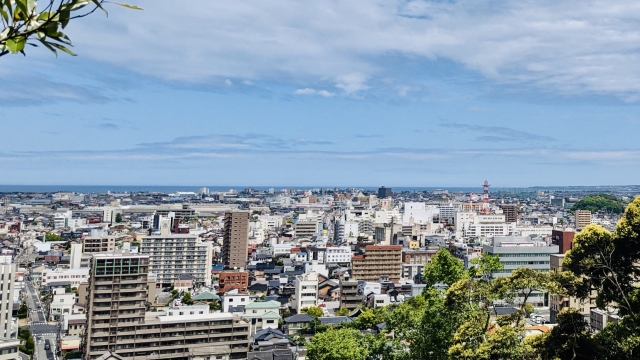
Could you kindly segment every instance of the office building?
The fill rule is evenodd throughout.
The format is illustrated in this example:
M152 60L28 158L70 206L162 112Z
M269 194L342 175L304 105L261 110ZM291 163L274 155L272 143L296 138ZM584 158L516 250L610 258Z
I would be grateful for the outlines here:
M294 283L295 291L294 297L292 303L292 307L299 313L303 308L313 307L318 305L318 274L313 271L308 273L296 276Z
M575 212L576 226L577 229L582 229L586 227L587 225L591 224L591 211L587 210L576 210Z
M575 231L571 230L566 230L554 229L551 234L552 238L552 244L559 246L559 253L564 254L568 251L572 249L573 241L575 235Z
M234 211L225 213L224 222L224 229L222 253L222 263L229 268L245 268L247 263L248 253L249 211Z
M402 275L402 247L398 245L370 245L365 247L365 251L364 255L357 255L352 257L352 279L368 281L380 281L381 276L388 277L391 282L398 282Z
M378 189L378 199L382 199L389 198L393 197L393 193L392 188L387 188L383 186Z
M0 337L7 338L12 337L12 316L14 300L14 276L16 269L15 265L12 260L12 256L8 255L0 256Z
M311 238L315 234L322 231L322 224L319 220L313 219L309 219L307 220L299 220L295 222L293 227L295 232L295 237L300 238L304 237L307 238Z
M509 276L515 270L521 267L525 267L540 271L550 271L550 254L557 254L559 249L558 245L549 245L543 241L533 241L530 237L516 236L495 236L492 240L490 245L483 245L483 251L491 255L498 255L502 264L504 265L504 269L492 275L499 277Z
M517 204L501 204L499 205L502 210L504 215L505 215L505 222L510 223L512 223L517 222L518 206Z

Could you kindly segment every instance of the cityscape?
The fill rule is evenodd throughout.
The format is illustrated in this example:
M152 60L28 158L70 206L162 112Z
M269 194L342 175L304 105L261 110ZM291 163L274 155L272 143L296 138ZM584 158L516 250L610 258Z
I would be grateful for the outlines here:
M0 360L640 360L640 3L628 0L540 1L498 0L271 0L267 1L49 0L0 0L0 175Z
M2 326L3 332L2 354L31 353L37 359L314 359L314 346L335 346L339 344L314 344L320 333L350 329L391 342L402 327L391 319L401 308L414 306L415 299L426 294L429 286L447 292L447 278L431 279L447 259L456 263L459 271L473 273L485 256L495 257L497 264L484 275L496 281L516 276L523 268L541 274L561 273L565 257L589 230L615 231L628 204L640 193L638 186L607 187L607 194L598 187L502 190L494 193L488 180L470 192L441 189L396 191L383 185L377 189L341 188L286 189L282 188L243 188L215 191L203 186L196 191L156 192L4 192L0 198L0 233L2 241ZM543 285L503 293L492 300L491 322L502 316L521 316L525 337L549 334L567 310L576 312L590 334L600 334L624 315L614 303L601 309L592 290L586 298L559 291L553 286ZM412 351L407 343L392 351Z

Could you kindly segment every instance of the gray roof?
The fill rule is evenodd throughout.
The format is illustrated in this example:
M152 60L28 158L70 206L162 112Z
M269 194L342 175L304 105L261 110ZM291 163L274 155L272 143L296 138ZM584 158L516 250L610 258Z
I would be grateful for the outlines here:
M284 319L285 323L295 323L310 322L314 317L311 316L307 314L297 314L295 315L294 315Z
M319 320L322 325L336 325L342 323L349 323L354 321L352 317L346 316L336 316L332 317L320 317Z

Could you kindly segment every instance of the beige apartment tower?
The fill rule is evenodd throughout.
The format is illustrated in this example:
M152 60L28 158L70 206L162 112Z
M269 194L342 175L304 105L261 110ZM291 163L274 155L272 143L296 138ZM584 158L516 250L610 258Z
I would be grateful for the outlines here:
M586 227L587 225L591 224L591 211L587 210L576 210L575 212L576 224L576 228L578 229L582 229Z
M245 268L248 260L248 245L249 217L250 215L248 211L235 211L225 213L224 222L224 232L222 252L222 263L229 268Z
M381 277L388 277L389 281L396 282L400 280L402 273L402 246L398 245L370 245L365 247L365 254L353 256L352 261L352 272L351 279L375 282L380 281Z
M123 252L94 254L91 261L89 283L87 297L87 325L84 339L85 359L95 359L110 351L122 355L121 344L131 338L130 333L135 330L135 325L144 323L145 317L147 294L147 280L149 257L145 255Z

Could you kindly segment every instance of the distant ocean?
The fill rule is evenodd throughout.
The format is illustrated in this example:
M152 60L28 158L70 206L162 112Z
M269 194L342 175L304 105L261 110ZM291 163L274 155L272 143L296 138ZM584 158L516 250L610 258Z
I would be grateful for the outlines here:
M202 186L147 186L133 185L129 186L125 185L0 185L0 193L9 192L41 193L62 192L93 193L106 193L110 191L115 193L134 192L159 192L163 193L186 192L198 192ZM405 191L410 191L447 190L451 192L481 192L483 187L392 187L393 190L398 192ZM336 186L251 186L254 190L267 190L271 187L277 191L283 189L312 189L317 188L332 189ZM250 186L205 186L212 192L228 191L232 189L239 192ZM500 191L525 192L535 191L535 188L491 188L492 192ZM337 186L340 189L353 188L365 190L377 190L378 187Z

